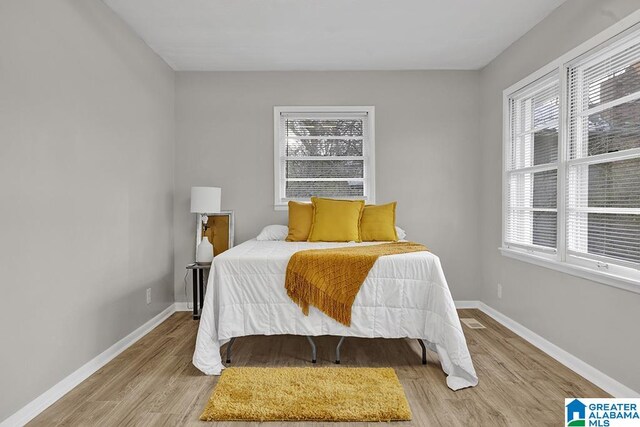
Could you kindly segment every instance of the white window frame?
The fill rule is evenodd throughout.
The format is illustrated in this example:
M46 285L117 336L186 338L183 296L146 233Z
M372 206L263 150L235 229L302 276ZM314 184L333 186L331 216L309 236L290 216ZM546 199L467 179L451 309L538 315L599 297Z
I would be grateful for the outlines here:
M598 55L598 50L617 42L621 38L640 30L640 10L633 13L591 39L513 85L503 91L503 120L502 199L502 243L499 251L504 256L587 279L640 294L640 268L623 261L618 263L608 258L600 258L591 255L586 258L567 252L566 219L566 197L568 154L568 70L580 58L589 52ZM510 98L528 86L552 74L559 76L560 86L560 115L559 130L558 177L557 253L550 253L508 245L505 241L506 236L508 184L507 161L511 143L510 132Z
M290 113L303 115L307 113L310 114L327 113L327 115L365 113L368 117L363 132L363 153L364 169L363 173L364 191L364 197L359 198L370 204L375 204L375 106L274 106L274 210L287 210L289 199L285 195L285 189L286 179L284 175L286 157L283 151L284 146L281 142L284 137L281 121L281 115Z
M507 199L510 195L508 190L510 175L521 173L531 173L531 181L529 185L519 184L523 191L527 191L533 194L533 177L535 173L555 170L557 175L560 173L559 166L559 156L556 162L522 167L510 168L510 164L512 156L513 143L512 138L516 133L511 127L511 98L521 99L543 91L552 86L559 85L557 75L553 72L510 94L507 98L507 103L505 115L505 136L503 160L503 180L504 184L503 197L503 248L514 248L531 253L535 253L541 256L552 257L557 254L557 242L555 248L539 246L532 244L526 245L507 241L507 233L509 210L509 204ZM522 210L528 209L532 214L536 211L546 211L555 212L559 216L559 200L557 199L556 208L523 208ZM562 132L561 118L558 116L558 135ZM532 127L528 132L532 134L541 129ZM560 144L560 137L557 142ZM562 104L558 109L561 110ZM522 130L518 129L518 133Z

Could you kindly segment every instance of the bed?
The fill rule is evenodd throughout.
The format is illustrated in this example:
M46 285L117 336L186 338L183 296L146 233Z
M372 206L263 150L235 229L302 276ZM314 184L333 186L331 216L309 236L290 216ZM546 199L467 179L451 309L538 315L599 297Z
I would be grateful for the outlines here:
M438 257L430 252L418 252L381 257L377 260L362 286L353 304L351 326L344 326L313 307L307 317L302 313L300 307L289 298L284 287L286 268L291 254L304 249L330 248L377 243L326 243L263 241L252 239L228 250L215 258L209 277L192 363L206 375L219 375L223 369L220 347L233 338L252 335L273 335L288 334L308 336L332 335L346 337L412 338L421 340L427 348L437 353L446 376L447 386L453 390L474 386L478 381L454 304Z

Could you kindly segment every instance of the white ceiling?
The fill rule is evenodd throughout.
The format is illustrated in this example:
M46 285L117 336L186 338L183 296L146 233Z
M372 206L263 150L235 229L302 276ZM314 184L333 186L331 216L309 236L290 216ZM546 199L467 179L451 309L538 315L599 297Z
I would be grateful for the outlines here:
M565 0L103 0L156 52L175 70L370 70L477 69L484 66L561 4Z

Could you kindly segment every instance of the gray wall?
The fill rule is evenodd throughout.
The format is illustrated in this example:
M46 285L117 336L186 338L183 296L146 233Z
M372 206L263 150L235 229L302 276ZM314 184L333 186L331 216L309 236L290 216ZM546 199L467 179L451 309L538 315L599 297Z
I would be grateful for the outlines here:
M7 417L173 303L173 208L174 72L140 40L100 0L71 1L3 0L0 4L0 285L2 289L2 308L0 312L0 421ZM152 305L145 304L145 288L152 288Z
M640 7L638 0L569 0L489 64L481 73L483 139L482 162L482 224L483 284L481 297L483 301L564 349L633 389L640 391L640 369L635 369L640 348L637 327L640 322L640 295L500 256L497 249L501 242L501 170L502 136L502 91L506 88L600 32ZM497 283L503 284L503 298L497 299Z
M286 212L273 210L273 105L376 105L377 202L398 200L398 221L414 240L424 242L441 257L455 300L480 299L632 388L640 391L640 372L630 371L640 350L634 326L640 323L640 296L500 256L501 150L501 91L639 7L637 0L570 0L480 72L340 72L178 73L174 87L174 73L100 1L6 0L0 3L0 279L5 303L0 313L0 421L174 302L185 300L182 282L185 264L192 260L194 218L189 212L189 190L192 185L216 185L223 188L223 208L237 211L237 243L255 236L265 224L286 223ZM152 287L153 303L145 305L145 288ZM496 299L496 283L503 283L503 299Z
M273 105L374 105L376 109L376 177L377 203L398 200L397 223L407 230L409 238L426 244L441 257L455 299L478 299L480 290L479 237L480 163L478 72L426 72L178 72L176 84L176 185L174 218L175 244L176 301L185 301L183 280L185 264L193 260L195 217L189 213L190 187L197 185L222 187L222 208L236 211L236 243L253 238L267 224L287 224L287 212L273 209Z

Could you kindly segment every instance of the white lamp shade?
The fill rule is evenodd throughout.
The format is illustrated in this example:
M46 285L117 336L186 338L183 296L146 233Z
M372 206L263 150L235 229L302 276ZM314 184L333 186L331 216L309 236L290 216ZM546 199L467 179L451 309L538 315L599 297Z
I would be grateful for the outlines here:
M215 187L191 187L191 213L219 213L221 208L221 188Z

